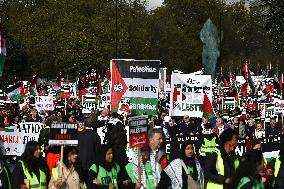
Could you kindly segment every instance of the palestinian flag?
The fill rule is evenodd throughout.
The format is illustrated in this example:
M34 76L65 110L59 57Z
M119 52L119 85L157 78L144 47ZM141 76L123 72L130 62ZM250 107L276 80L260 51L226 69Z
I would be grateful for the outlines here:
M6 56L5 40L4 39L2 28L1 23L0 24L0 77L2 77L4 69L4 64Z
M158 100L159 86L159 71L160 61L151 61L129 60L112 60L111 63L111 111L118 111L118 108L124 103L121 103L122 98L130 100L131 113L134 115L142 115L145 113L148 115L156 115L157 113Z
M37 85L37 77L34 73L32 80L29 85L29 92L30 96L38 96Z
M14 99L21 99L22 97L21 92L20 94L21 84L20 82L18 83L14 84L16 85L9 86L6 90L6 94L9 98L13 100Z
M70 98L70 94L71 96L70 91L70 87L68 86L63 86L60 91L61 92L60 96L61 94L61 98Z
M244 85L242 86L247 87L249 85L251 89L253 92L254 94L255 92L255 88L254 83L251 76L251 72L248 67L247 63L244 64L243 72L243 76L244 76L246 81L246 85ZM244 88L243 90L247 90L248 89Z
M83 95L83 99L82 102L85 103L91 103L98 104L99 100L98 100L97 96L93 95L85 95L84 97Z
M238 105L237 100L236 102L235 97L228 97L224 99L224 107L222 108L227 109L234 110Z
M81 96L83 97L82 104L82 113L91 113L91 111L97 109L99 102L99 100L97 96L95 95L84 95L86 96Z
M213 118L215 114L214 110L210 101L207 95L205 94L204 93L204 97L202 109L203 113L203 117L207 117L209 119Z

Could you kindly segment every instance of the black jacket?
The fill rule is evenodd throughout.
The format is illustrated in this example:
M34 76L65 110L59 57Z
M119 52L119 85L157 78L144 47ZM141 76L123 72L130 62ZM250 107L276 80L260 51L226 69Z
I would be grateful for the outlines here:
M0 162L1 164L1 169L2 171L0 173L0 179L2 186L3 187L0 187L2 189L9 189L9 184L8 178L11 181L11 174L9 169L7 165L3 162ZM11 183L10 181L10 185Z
M159 184L159 189L166 189L171 186L171 180L169 176L163 171L162 170L161 177ZM182 168L182 184L181 189L187 189L188 183L188 178L184 170Z
M253 138L255 135L255 126L249 126L247 125L245 126L246 130L246 136L249 138Z
M233 177L235 173L234 162L237 158L235 154L230 155L230 156L222 149L220 149L222 158L223 159L224 169L224 177L223 175L219 175L216 169L217 159L217 153L212 153L208 158L205 163L204 173L205 177L206 180L221 184L223 184L224 188L225 189L231 188L229 185L225 184L226 177L227 178L231 178Z
M279 125L275 125L275 127L273 128L270 126L266 126L265 131L265 135L266 137L270 136L277 135L280 133L280 126Z
M84 171L88 171L89 169L95 162L96 155L99 153L100 144L101 144L100 138L96 132L91 129L84 129L83 131L79 132L78 133L78 156L79 156L82 163L82 167Z
M16 189L20 188L21 185L24 184L24 179L26 179L26 177L23 170L22 165L20 162L18 162L15 167L12 173L11 182L12 189ZM48 173L48 169L46 164L44 160L40 156L39 169L33 173L36 175L36 176L39 182L40 182L40 171L38 170L42 170L46 175L46 181L47 185L48 185L50 178Z
M196 125L191 123L191 122L188 124L184 123L186 122L181 122L179 125L180 132L185 135L188 134L194 133L195 134L198 132L197 127Z
M124 168L126 167L122 167L118 175L118 186L119 188L128 189L135 189L136 183L132 183L131 180L131 179L127 173L126 169ZM123 184L123 181L127 181L125 180L130 180L130 183L127 185Z

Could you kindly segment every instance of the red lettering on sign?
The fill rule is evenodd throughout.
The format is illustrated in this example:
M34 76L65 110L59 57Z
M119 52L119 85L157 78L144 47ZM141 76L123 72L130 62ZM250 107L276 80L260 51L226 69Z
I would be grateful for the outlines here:
M55 137L56 140L71 140L72 139L71 134L56 134Z

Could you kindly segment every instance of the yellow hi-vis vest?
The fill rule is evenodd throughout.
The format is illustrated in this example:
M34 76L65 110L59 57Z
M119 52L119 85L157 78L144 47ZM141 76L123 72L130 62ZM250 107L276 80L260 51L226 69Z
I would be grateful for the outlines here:
M274 172L274 177L276 178L278 175L281 164L281 162L279 158L279 155L276 159L275 163Z
M216 148L218 145L215 140L217 139L214 136L212 140L207 140L209 139L204 138L204 145L203 143L200 149L200 156L204 156L202 157L206 156L206 153L211 153L216 152Z
M21 163L24 173L26 177L29 181L29 189L47 189L46 176L46 175L43 171L39 170L40 172L40 182L39 182L37 177L34 173L30 174L23 161L20 160L19 163Z
M216 169L219 175L225 176L224 175L224 165L220 150L219 151L218 149L217 154ZM208 181L206 188L209 189L223 189L223 184L215 183L211 181ZM239 161L237 158L234 162L234 165L235 171L239 165Z

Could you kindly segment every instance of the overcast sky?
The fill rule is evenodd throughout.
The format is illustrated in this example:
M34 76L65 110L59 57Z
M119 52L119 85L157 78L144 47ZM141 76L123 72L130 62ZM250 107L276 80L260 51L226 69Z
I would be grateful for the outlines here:
M162 5L163 0L148 0L149 2L149 8L152 9Z

